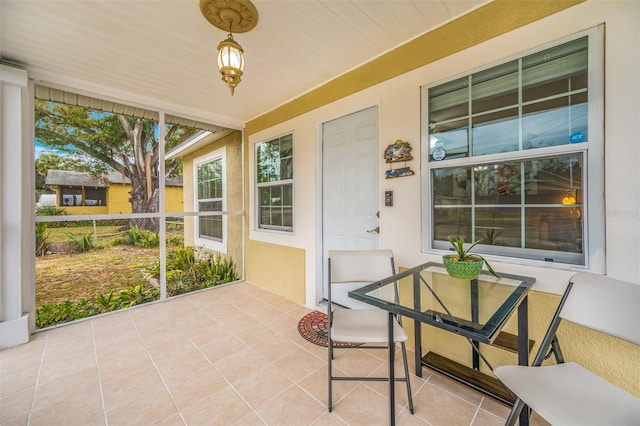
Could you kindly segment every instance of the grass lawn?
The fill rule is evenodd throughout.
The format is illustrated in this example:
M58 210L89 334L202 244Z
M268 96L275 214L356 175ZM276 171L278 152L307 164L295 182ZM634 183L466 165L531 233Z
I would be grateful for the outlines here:
M111 291L117 291L140 284L143 280L143 269L152 266L159 257L159 248L142 248L124 245L117 245L100 249L80 253L66 254L54 254L36 258L36 303L37 307L49 302L58 303L69 299L73 300L84 299L95 300L95 296L101 293L105 295ZM75 227L72 232L77 233Z

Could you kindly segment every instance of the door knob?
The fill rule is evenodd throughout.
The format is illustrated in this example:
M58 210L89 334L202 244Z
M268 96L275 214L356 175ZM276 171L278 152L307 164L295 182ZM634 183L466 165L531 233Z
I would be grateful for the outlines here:
M367 233L374 233L379 234L380 228L380 226L378 226L373 229L369 230L367 230Z

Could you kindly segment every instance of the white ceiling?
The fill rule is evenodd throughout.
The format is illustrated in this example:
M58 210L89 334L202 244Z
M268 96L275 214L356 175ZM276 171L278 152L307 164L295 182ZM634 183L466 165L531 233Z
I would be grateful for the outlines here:
M227 34L208 23L201 14L198 0L0 0L0 49L3 62L17 64L27 70L31 78L44 84L76 90L83 94L104 95L111 100L164 109L168 112L224 126L239 128L252 119L430 30L487 2L479 0L253 0L260 16L256 28L250 32L235 35L235 39L245 48L246 71L233 97L219 78L216 63L216 46Z

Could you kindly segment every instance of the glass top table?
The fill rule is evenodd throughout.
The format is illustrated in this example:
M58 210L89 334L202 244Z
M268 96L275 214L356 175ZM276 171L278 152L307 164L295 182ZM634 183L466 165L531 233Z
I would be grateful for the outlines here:
M423 358L420 322L466 337L472 343L473 375L478 375L481 354L478 343L502 345L506 340L518 354L519 365L527 365L529 349L527 295L534 283L535 278L500 273L501 277L497 278L484 271L475 279L469 281L450 277L441 263L428 262L349 292L349 297L388 311L390 320L398 315L415 321L414 331L415 335L416 374L422 377L422 366L425 365L473 388L507 403L513 403L497 391L478 387L473 381L456 373L452 373L444 367L440 369L436 362L431 366L429 359L440 360L445 358L435 354L430 359L431 353ZM500 333L506 322L517 310L518 314L518 336ZM393 370L393 351L389 350L390 370ZM528 416L522 416L520 424L528 424ZM391 424L395 421L392 402ZM390 400L394 395L390 386ZM496 378L492 378L497 384L503 390ZM390 328L390 343L393 336Z

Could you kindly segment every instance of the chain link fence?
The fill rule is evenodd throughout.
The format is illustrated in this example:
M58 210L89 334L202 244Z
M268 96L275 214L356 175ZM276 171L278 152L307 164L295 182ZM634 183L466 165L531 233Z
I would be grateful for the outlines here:
M147 226L141 227L141 221L148 221L152 219L144 218L133 218L65 220L61 217L58 221L36 222L36 255L40 256L45 254L68 253L87 250L91 248L105 247L122 244L153 246L157 246L159 242L158 232L149 231ZM182 218L167 218L166 224L166 236L168 244L181 245L184 239Z

